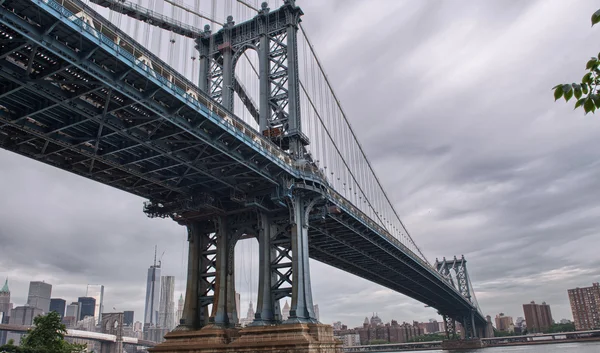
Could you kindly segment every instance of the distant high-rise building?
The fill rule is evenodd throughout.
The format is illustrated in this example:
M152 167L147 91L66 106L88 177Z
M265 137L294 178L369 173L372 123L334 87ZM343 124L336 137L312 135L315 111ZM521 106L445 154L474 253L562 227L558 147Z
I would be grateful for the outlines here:
M2 313L3 318L0 322L0 323L4 323L6 324L8 323L8 319L11 315L10 292L8 285L8 279L6 279L4 285L0 290L0 313Z
M318 304L315 304L313 307L314 312L315 316L315 318L318 320L316 321L320 321L319 307Z
M255 316L255 312L253 308L253 304L252 301L250 301L249 306L247 313L246 319L250 320L254 320Z
M142 332L143 326L143 324L141 322L137 321L134 324L134 332Z
M253 322L255 318L255 312L253 308L253 304L252 301L250 301L247 313L245 318L238 319L241 326L247 326Z
M161 263L156 261L156 249L155 251L154 264L148 269L146 294L144 318L144 327L155 326L158 324L158 319L160 292L161 287L160 283L161 275Z
M96 302L95 303L95 298L91 297L80 297L79 296L78 301L80 304L80 315L79 320L83 320L86 317L90 316L94 317Z
M373 314L370 320L370 325L372 326L383 325L383 322L381 318L380 319L377 313L373 313Z
M236 292L235 293L235 304L236 314L236 318L239 324L241 317L241 309L240 307L241 297L240 293Z
M80 313L81 303L77 302L72 302L71 304L67 305L66 310L65 317L71 317L75 318L75 322L80 320Z
M503 312L498 315L496 315L495 321L497 330L503 332L514 332L514 325L513 320L511 316L505 316Z
M569 289L568 292L570 304L576 330L588 330L600 328L600 283L593 283L592 287Z
M20 306L13 309L12 308L11 315L9 320L9 324L22 325L29 326L33 324L34 318L40 315L43 315L44 313L42 309L30 306Z
M537 304L533 301L529 304L523 304L523 308L525 316L525 320L527 324L527 329L528 333L542 333L548 330L548 329L553 323L550 306L544 302L541 304Z
M161 280L161 288L159 310L159 315L158 326L164 328L168 329L169 331L173 329L175 324L174 296L175 276L162 276L160 282Z
M134 311L124 311L124 313L123 324L127 326L133 326L134 320Z
M103 307L104 285L92 285L88 284L87 288L86 297L91 297L95 299L95 305L94 314L96 325L98 325L101 321L101 316L104 309Z
M184 303L184 299L181 293L178 302L178 304L176 316L176 324L179 325L183 314Z
M44 282L36 281L30 282L28 297L27 305L31 307L39 308L45 313L49 313L52 285Z
M288 319L289 317L290 307L287 301L288 300L286 300L284 305L281 311L282 313L282 321L284 321Z
M62 321L63 317L64 318L66 306L66 302L64 299L58 298L51 298L49 311L53 311L57 312L60 316Z

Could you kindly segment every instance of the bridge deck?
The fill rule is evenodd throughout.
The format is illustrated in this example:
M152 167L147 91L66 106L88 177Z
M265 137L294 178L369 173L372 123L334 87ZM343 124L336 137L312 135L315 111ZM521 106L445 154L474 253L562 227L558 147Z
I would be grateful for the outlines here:
M330 210L334 204L340 212L315 213L310 232L310 257L408 295L451 316L473 309L471 304L426 262L413 253L385 230L329 187L316 168L309 166L297 167L283 151L202 93L189 81L78 0L63 0L64 7L53 0L4 0L0 8L0 39L0 147L154 201L157 207L171 208L172 214L184 209L204 214L211 213L235 212L257 206L267 210L276 210L286 206L272 200L273 195L281 192L285 180L295 181L297 187L324 197L320 210ZM89 16L76 15L83 7ZM477 320L483 323L484 317L478 313Z

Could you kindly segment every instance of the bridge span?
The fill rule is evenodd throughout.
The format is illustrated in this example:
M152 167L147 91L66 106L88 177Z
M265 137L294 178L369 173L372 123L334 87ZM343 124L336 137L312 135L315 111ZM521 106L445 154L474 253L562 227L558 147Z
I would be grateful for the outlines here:
M285 0L283 6L272 11L264 4L253 19L236 24L230 17L217 32L207 26L195 35L200 70L198 84L189 80L82 1L78 0L1 0L0 9L0 147L53 166L148 199L143 210L151 217L168 217L187 227L189 244L187 291L180 331L195 330L205 326L230 327L236 326L233 248L242 235L258 237L260 270L256 326L282 324L279 299L291 296L290 318L286 323L316 324L312 302L309 257L409 296L436 309L444 317L448 336L454 335L454 321L462 322L467 337L482 337L487 323L479 308L468 276L465 258L428 262L411 238L376 177L341 109L339 124L347 124L347 134L333 134L325 123L316 132L330 141L320 145L303 132L303 115L321 119L319 108L299 76L298 39L302 11L293 0ZM245 96L243 85L236 84L235 65L249 48L258 51L260 95L255 108L248 98L243 100L257 124L245 122L233 113L234 95ZM93 1L136 17L134 12L122 10L128 1ZM333 161L328 170L313 156L321 155ZM312 102L314 111L306 115L302 109Z

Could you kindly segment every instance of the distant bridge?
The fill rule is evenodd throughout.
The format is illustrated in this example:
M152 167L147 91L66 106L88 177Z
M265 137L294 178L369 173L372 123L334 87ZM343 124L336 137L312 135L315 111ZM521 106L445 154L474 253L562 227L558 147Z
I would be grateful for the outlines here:
M67 329L65 337L89 340L104 343L117 343L117 335L100 333L82 330ZM0 331L3 331L19 333L25 333L34 326L27 326L11 324L0 324ZM157 343L151 341L143 340L133 337L125 337L123 339L123 343L138 346L149 347L153 347L157 345Z

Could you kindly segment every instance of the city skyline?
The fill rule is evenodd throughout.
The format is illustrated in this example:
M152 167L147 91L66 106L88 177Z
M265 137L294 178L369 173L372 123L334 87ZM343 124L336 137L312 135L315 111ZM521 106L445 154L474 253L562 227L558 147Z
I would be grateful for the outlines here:
M364 23L376 23L403 45L387 46L378 65L366 72L372 51L385 45L359 26L341 31L328 16L339 3L334 1L319 14L315 5L302 4L308 29L369 156L374 156L373 163L407 227L429 259L464 253L470 264L469 272L483 311L493 316L501 311L516 317L521 305L532 300L549 302L556 317L571 317L566 289L592 284L599 275L596 232L597 169L595 152L599 147L597 116L585 116L568 105L554 104L549 89L558 82L582 76L581 54L588 54L585 43L596 38L597 30L589 30L588 15L596 10L591 3L530 2L503 6L498 2L479 3L460 13L449 5L434 6L430 3L395 4L384 11L376 0L370 7L352 1L335 13L339 21L352 22L360 14ZM184 277L187 248L185 229L168 220L149 219L141 212L142 199L0 150L2 187L0 242L4 245L0 265L15 282L11 287L14 304L23 304L28 280L43 279L53 284L53 295L71 301L80 283L103 283L107 289L106 308L135 309L137 318L143 317L144 293L143 278L153 250L139 244L157 244L166 250L164 271ZM425 321L434 311L411 299L348 274L311 261L314 301L320 303L321 321L360 322L366 309ZM505 53L512 47L516 51L495 69L500 80L487 92L481 92L481 78L488 68L482 64ZM573 29L573 34L559 34L549 42L545 33L560 20ZM354 53L357 40L366 43L365 51L346 56L342 65L339 52ZM464 50L444 60L458 42ZM420 34L415 37L405 26L418 26ZM378 125L360 117L378 115ZM433 93L429 90L433 77L439 82ZM436 104L423 101L425 90ZM34 228L28 214L38 214ZM463 19L467 27L452 24ZM519 101L525 92L536 93ZM541 63L533 57L550 57ZM558 47L564 55L552 55ZM378 87L373 93L366 87Z

